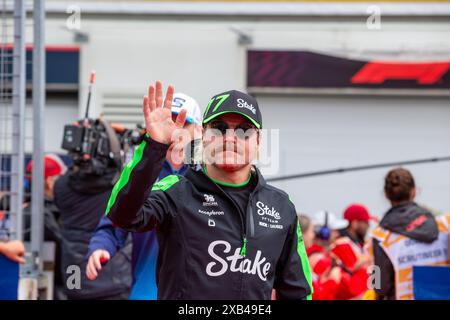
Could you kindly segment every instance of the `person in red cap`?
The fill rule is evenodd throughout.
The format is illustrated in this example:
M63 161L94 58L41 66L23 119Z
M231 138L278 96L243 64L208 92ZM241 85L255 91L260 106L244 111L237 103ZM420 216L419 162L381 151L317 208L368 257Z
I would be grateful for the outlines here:
M62 175L66 173L67 167L59 156L55 154L47 154L44 158L44 196L46 200L53 200L54 195L53 192L54 185L57 179ZM26 168L27 177L30 182L33 168L33 162L34 161L30 160Z
M55 183L60 177L66 173L67 167L61 158L55 154L48 154L44 156L44 213L44 241L54 242L55 246L54 276L53 283L54 287L53 290L55 300L64 299L63 290L64 285L60 270L61 260L61 253L62 239L60 217L60 213L53 202L54 198L54 187ZM29 197L24 204L24 221L25 227L24 240L29 241L31 236L30 232L31 228L31 203ZM31 187L31 183L33 168L33 162L31 159L26 166L26 176L29 184Z
M369 222L372 220L377 220L376 218L371 216L367 207L361 204L351 204L344 212L344 218L349 222L349 226L344 230L342 235L349 237L354 243L361 247L363 247L365 243L365 239L369 228Z
M12 261L23 264L26 262L24 257L25 255L25 247L22 241L15 240L9 240L9 233L4 225L8 225L9 221L6 212L3 208L0 208L0 231L0 253L7 257ZM44 193L46 197L52 198L54 182L59 175L65 173L66 167L62 161L58 156L49 154L50 155L45 156L44 167L45 185L45 189ZM30 183L33 164L30 160L26 168L28 182ZM28 226L30 223L30 214L27 215L29 203L27 200L24 204L25 225L28 218ZM2 204L8 201L5 193L0 191L0 200L2 200ZM25 236L25 240L30 236L26 232ZM31 228L26 228L24 229L28 230Z
M369 214L369 210L362 204L351 204L344 212L344 217L348 222L348 227L341 231L341 237L336 240L330 248L332 255L336 257L341 263L341 265L345 270L348 276L342 279L341 287L337 296L340 299L353 299L358 297L367 290L367 278L368 280L367 268L373 262L365 247L365 240L369 227L370 220L376 220Z

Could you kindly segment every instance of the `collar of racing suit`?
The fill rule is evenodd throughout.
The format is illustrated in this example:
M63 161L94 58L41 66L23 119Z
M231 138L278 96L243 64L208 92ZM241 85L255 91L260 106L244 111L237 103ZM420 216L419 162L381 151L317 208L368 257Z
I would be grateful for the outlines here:
M186 176L190 181L196 185L200 186L204 189L208 191L212 191L217 192L217 184L204 172L201 166L195 168L191 168L187 171ZM257 167L253 165L252 170L252 176L255 180L255 187L251 194L253 194L257 192L267 184L264 178Z

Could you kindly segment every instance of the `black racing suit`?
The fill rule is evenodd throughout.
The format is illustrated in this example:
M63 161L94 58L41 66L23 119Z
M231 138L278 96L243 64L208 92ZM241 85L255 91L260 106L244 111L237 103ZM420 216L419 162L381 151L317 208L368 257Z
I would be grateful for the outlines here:
M310 270L294 206L285 192L267 184L257 169L254 170L255 187L250 194L246 212L242 212L234 200L216 183L200 169L189 169L185 176L169 176L155 184L168 147L147 137L135 152L134 158L123 171L111 194L106 213L116 226L133 231L148 231L156 228L160 248L157 265L158 299L270 299L273 288L277 290L277 299L308 299L312 292L310 284Z

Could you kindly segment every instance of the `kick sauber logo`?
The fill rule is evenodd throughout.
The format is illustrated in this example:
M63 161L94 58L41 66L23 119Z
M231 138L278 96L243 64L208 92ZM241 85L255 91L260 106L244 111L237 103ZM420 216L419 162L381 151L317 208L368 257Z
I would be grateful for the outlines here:
M212 277L217 277L225 274L228 270L231 272L238 272L246 274L257 275L262 281L266 281L271 265L269 262L267 262L265 257L262 257L262 250L257 251L254 260L246 258L240 255L241 248L236 248L233 255L223 257L217 253L228 254L231 250L231 246L229 242L222 240L216 240L211 243L208 248L208 254L215 260L207 264L206 269L206 274ZM221 251L215 248L223 248Z
M249 104L244 100L240 98L238 99L237 100L238 104L236 105L240 108L244 108L248 109L254 114L256 114L256 110L253 106L252 104Z

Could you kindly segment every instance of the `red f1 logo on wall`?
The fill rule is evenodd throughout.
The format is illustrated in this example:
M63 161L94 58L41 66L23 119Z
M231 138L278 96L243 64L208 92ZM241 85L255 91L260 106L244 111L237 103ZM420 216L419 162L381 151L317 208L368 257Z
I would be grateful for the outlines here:
M422 63L405 63L387 62L373 61L366 64L352 77L351 82L354 84L381 84L387 80L416 80L417 84L424 85L429 85L436 84L447 72L450 68L450 62Z

